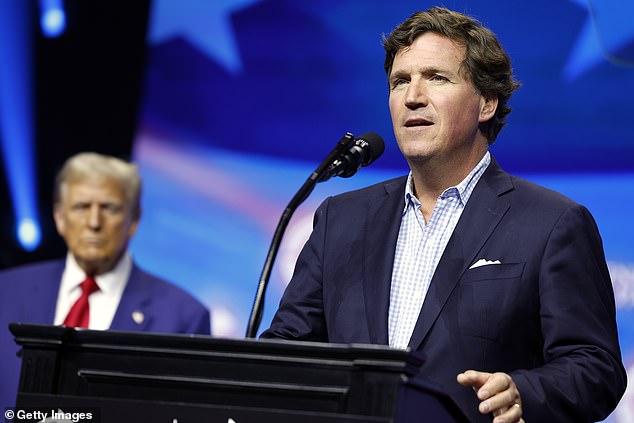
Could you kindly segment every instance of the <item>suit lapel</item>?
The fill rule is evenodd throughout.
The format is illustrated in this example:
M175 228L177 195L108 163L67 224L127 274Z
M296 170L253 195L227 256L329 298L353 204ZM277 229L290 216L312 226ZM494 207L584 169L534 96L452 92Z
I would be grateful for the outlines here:
M371 343L388 345L388 331L387 327L390 289L394 255L404 204L403 198L406 177L388 182L384 187L386 192L372 200L368 207L368 213L365 227L363 280L364 286L364 297L366 308L366 317Z
M137 266L133 264L129 279L112 322L110 328L116 330L141 331L147 331L152 322L150 289L152 288L144 283L144 278L143 274Z
M409 344L412 349L418 349L436 320L450 295L458 283L461 276L473 262L476 256L510 207L509 202L499 196L512 189L511 177L503 171L492 158L491 163L476 186L460 218L437 267L431 282Z

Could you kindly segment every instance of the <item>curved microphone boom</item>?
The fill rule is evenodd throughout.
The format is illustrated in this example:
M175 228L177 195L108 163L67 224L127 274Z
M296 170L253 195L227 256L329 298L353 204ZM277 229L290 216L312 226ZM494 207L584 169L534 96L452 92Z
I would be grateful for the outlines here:
M291 200L283 212L274 234L261 274L245 337L254 338L261 322L263 310L265 294L275 258L281 242L283 234L295 210L309 195L317 183L325 181L335 176L349 177L355 174L359 169L372 163L384 152L384 143L381 136L373 132L366 133L355 139L352 134L348 132L341 139L334 148L305 182Z

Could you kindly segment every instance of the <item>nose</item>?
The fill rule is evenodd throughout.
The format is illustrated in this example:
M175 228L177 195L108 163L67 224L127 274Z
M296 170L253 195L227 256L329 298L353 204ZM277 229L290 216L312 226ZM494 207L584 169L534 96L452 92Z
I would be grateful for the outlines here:
M102 221L101 215L101 211L99 205L100 204L92 204L89 211L88 221L88 225L91 229L96 230L98 230L101 226L101 219Z
M414 110L421 107L425 107L428 103L428 99L426 89L424 85L421 81L413 80L408 83L405 99L405 106L410 109Z

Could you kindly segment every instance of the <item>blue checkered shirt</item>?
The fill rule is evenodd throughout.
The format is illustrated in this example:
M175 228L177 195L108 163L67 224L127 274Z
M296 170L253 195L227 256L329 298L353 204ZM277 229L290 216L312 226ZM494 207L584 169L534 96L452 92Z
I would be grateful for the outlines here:
M389 345L396 348L407 348L430 283L436 268L466 204L475 186L491 161L490 153L488 151L481 160L465 179L457 185L446 189L438 198L428 223L426 222L420 209L422 205L413 193L413 183L411 171L407 180L404 199L405 203L396 248L391 284L388 325Z

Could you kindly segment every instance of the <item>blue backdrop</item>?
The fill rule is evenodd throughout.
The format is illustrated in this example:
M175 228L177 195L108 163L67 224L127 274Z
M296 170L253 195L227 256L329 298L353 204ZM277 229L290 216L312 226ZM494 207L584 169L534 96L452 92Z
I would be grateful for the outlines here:
M149 52L143 103L135 148L145 185L143 201L144 216L131 250L141 265L189 289L212 308L214 335L243 337L255 289L273 230L286 203L346 130L358 134L373 130L386 139L386 153L376 164L348 180L333 180L321 185L295 215L289 227L271 279L262 328L267 327L292 270L298 252L310 231L314 209L325 196L360 187L408 171L396 146L389 116L381 37L413 12L433 6L432 2L347 0L296 1L286 0L177 1L158 0L153 3L148 38ZM495 31L512 58L515 71L523 86L510 101L513 111L491 151L506 170L559 191L589 207L601 231L617 297L619 330L626 368L634 365L634 162L634 3L630 1L538 0L527 2L472 1L443 1L447 7L473 15ZM634 400L628 392L610 422L634 422Z

